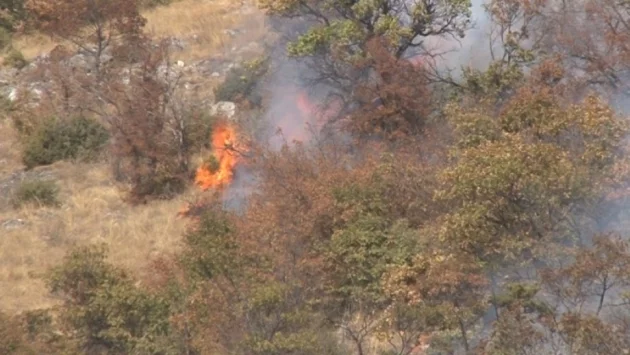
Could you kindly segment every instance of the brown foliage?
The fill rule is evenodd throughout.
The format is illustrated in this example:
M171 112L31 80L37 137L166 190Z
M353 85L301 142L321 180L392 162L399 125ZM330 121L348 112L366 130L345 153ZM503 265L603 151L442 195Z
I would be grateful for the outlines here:
M575 263L554 269L547 269L542 272L542 280L550 292L564 305L574 309L587 310L589 305L596 305L594 310L597 315L606 307L610 305L610 300L614 295L630 285L630 255L627 242L613 236L600 236L595 239L592 249L579 249L575 256Z
M628 44L628 36L630 13L630 8L626 2L613 0L580 0L566 1L544 0L494 0L491 9L498 27L502 32L498 37L502 38L508 53L519 53L510 48L525 47L544 57L548 53L561 56L574 82L582 90L594 87L614 92L621 90L627 90L626 77L630 68L630 48Z
M156 49L152 48L152 43L146 43L144 48L135 50L143 56L140 65L120 68L107 83L99 88L97 93L100 99L107 103L100 113L109 125L113 141L112 152L116 160L116 168L120 178L127 179L131 184L131 199L136 202L144 201L147 196L162 197L169 197L181 191L189 178L189 153L192 145L187 138L187 115L182 98L178 96L179 80L178 74L174 73L168 57L167 45L163 44ZM121 80L126 75L128 82Z
M355 95L361 106L358 111L351 114L349 128L352 132L368 136L375 135L393 138L417 134L423 131L427 117L431 111L431 99L427 81L421 66L414 65L408 61L396 57L389 52L386 39L378 38L369 42L367 47L370 58L359 66L371 71L370 80L361 84L356 88Z
M120 39L130 40L140 35L142 29L147 21L139 14L138 1L134 0L27 0L26 6L34 21L35 27L43 32L69 40L92 55L95 59L94 68L98 73L100 68L102 55L106 49Z

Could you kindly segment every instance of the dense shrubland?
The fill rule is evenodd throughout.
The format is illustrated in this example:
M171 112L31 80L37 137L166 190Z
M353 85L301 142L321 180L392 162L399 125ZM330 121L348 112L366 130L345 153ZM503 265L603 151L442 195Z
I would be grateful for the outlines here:
M401 58L424 37L466 34L471 8L468 0L418 1L415 7L404 7L398 0L314 3L290 0L265 0L260 5L278 17L307 16L318 22L288 47L289 53L315 63L343 108L326 117L331 123L342 122L340 134L308 144L297 143L275 151L264 144L248 146L247 165L258 184L239 211L225 209L220 191L213 192L187 212L191 222L180 253L153 260L147 277L139 279L108 262L105 247L79 247L47 276L50 292L63 300L58 309L0 317L0 350L10 354L42 353L131 354L488 354L625 354L630 347L630 312L627 293L630 288L630 251L626 231L630 166L627 143L628 121L610 106L610 97L626 97L622 87L630 59L625 52L625 24L630 18L630 5L621 2L496 0L489 2L497 51L485 70L466 69L460 81L436 72L430 61L414 66ZM52 97L54 104L14 115L23 135L37 142L26 146L25 158L56 144L66 149L48 160L71 158L106 137L85 120L77 129L52 122L60 133L45 139L39 119L89 111L107 130L110 150L122 180L130 182L133 201L177 193L190 182L191 157L213 121L195 111L195 106L177 95L177 75L160 71L169 60L167 47L153 45L141 34L142 21L132 7L127 13L106 18L102 23L114 22L119 33L112 61L94 60L94 72L63 75L64 67L49 67L61 97ZM216 96L258 104L253 88L264 72L262 61L249 66L250 74L234 69ZM578 11L579 17L564 18L569 11ZM37 11L58 11L41 5Z

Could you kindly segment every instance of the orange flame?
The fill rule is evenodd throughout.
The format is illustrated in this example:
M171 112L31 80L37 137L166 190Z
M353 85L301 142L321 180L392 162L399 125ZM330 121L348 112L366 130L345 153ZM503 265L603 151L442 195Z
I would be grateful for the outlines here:
M221 188L232 181L234 172L234 168L237 162L237 158L234 154L234 146L235 132L233 128L226 123L220 123L213 128L212 139L212 148L217 160L217 167L212 167L204 164L197 169L195 183L200 186L203 190L207 190L211 188Z

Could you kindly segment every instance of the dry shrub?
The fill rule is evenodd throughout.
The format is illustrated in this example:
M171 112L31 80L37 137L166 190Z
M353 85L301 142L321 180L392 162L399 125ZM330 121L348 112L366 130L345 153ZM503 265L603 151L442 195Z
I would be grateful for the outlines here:
M376 39L368 43L368 51L371 57L359 66L366 68L373 68L373 74L368 80L357 87L354 99L360 103L360 109L351 115L348 127L353 133L370 136L374 134L391 138L418 134L424 129L427 118L431 111L431 98L426 78L421 67L417 67L405 60L399 59L392 55L388 50L384 39Z
M190 177L189 161L191 152L199 142L193 141L193 129L204 128L204 116L200 114L181 92L180 78L181 74L171 65L167 41L155 48L151 42L146 42L142 49L132 48L140 56L139 64L127 67L119 71L116 79L108 82L106 90L100 90L99 95L110 105L102 114L109 126L112 136L112 152L114 156L118 177L131 183L130 198L132 202L145 202L151 198L170 198L183 191ZM127 76L126 83L119 79L123 75Z

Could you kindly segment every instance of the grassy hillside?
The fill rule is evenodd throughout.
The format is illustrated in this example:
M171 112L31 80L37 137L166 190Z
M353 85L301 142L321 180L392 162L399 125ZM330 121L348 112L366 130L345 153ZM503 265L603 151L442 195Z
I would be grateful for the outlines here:
M8 119L0 122L0 310L15 312L49 306L55 303L48 295L41 277L44 272L57 263L72 246L95 242L105 242L111 246L111 260L140 274L149 259L162 252L175 250L187 223L176 215L187 199L198 192L194 189L174 200L133 207L122 201L120 187L115 185L109 166L105 163L93 164L58 163L24 173L20 157L20 147L16 133ZM184 50L176 54L176 59L187 61L223 57L234 47L256 40L265 33L263 14L244 3L225 0L206 1L200 0L182 0L168 6L147 10L143 15L148 19L147 32L156 38L175 37L187 43ZM14 208L11 203L12 195L22 181L34 178L54 180L59 187L60 208L37 208L33 206ZM30 35L17 38L14 45L30 59L46 53L57 44L51 38L41 35ZM217 78L196 78L196 81L216 84ZM239 29L244 35L234 36L227 30Z

